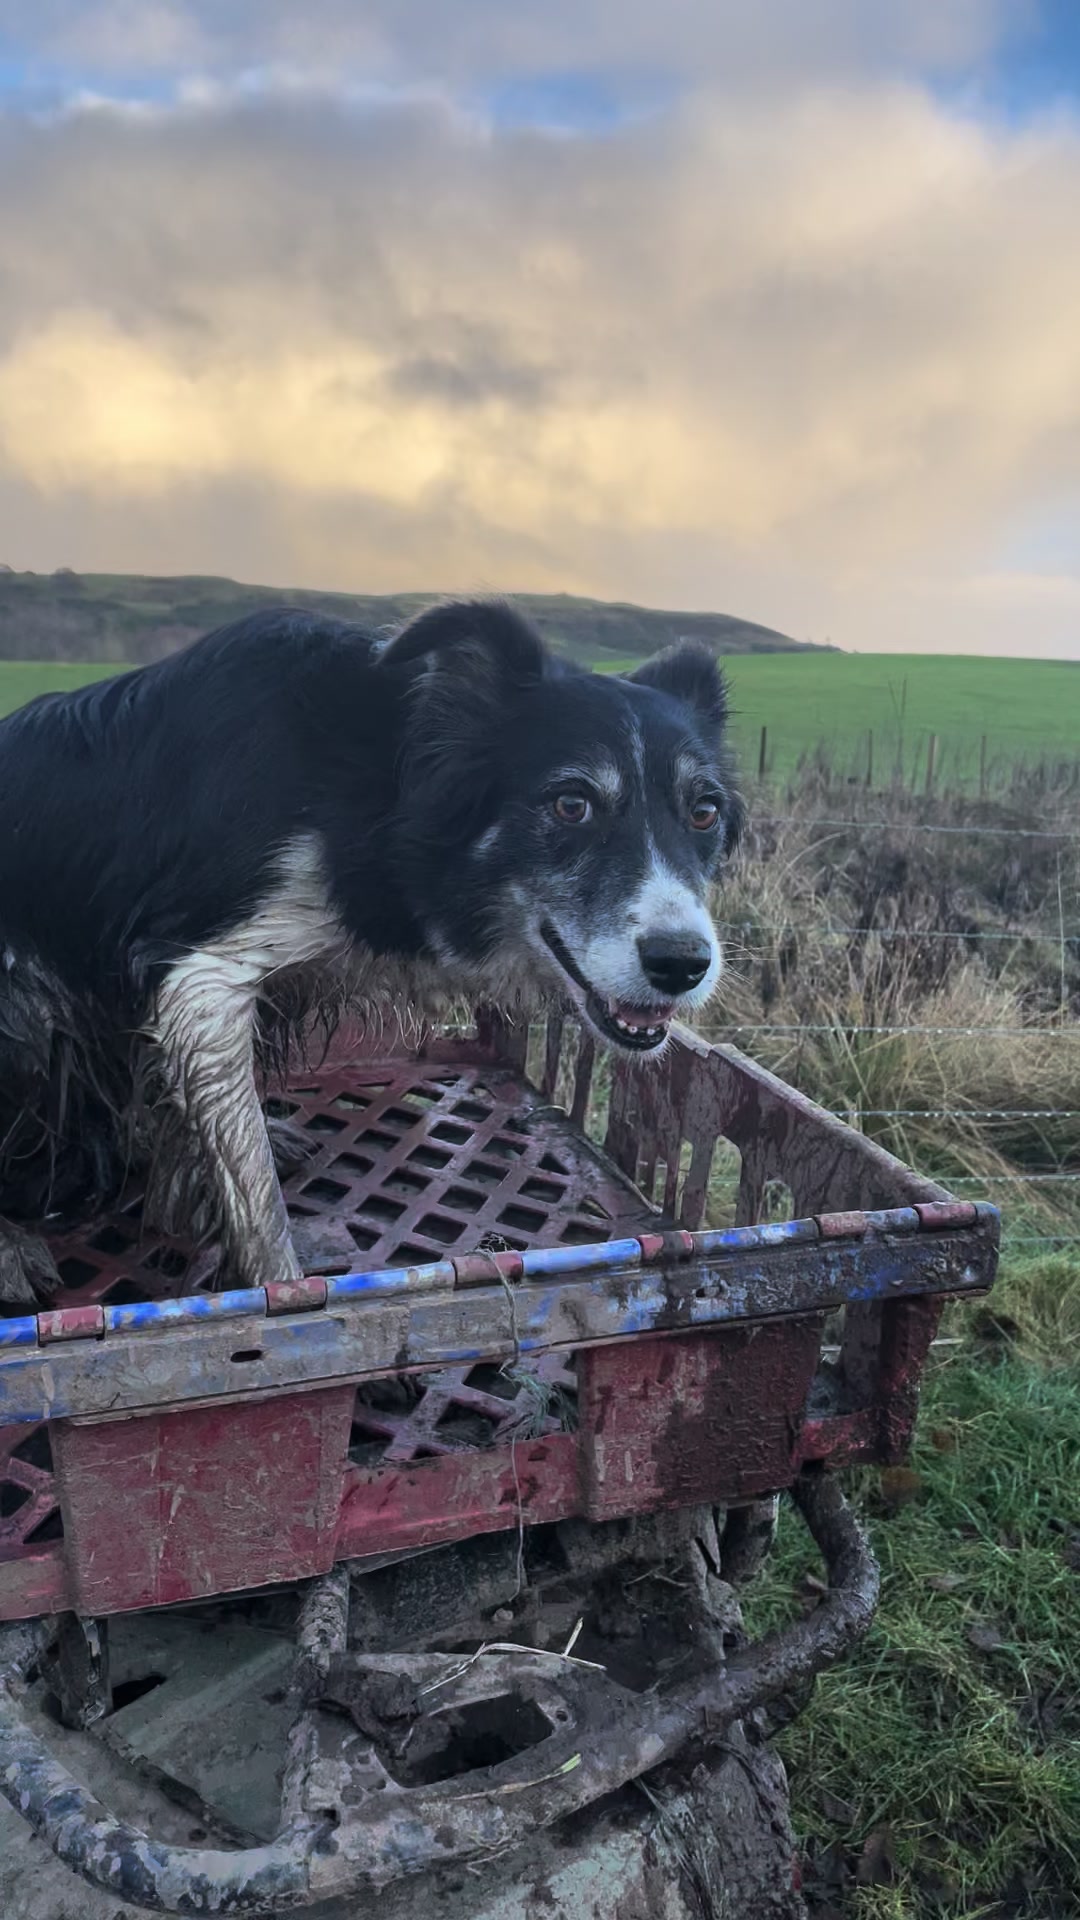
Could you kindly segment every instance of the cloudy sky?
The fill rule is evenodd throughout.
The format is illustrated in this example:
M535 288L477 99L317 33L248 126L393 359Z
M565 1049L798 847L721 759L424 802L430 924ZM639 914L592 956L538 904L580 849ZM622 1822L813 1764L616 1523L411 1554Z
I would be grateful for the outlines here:
M989 651L1080 658L1080 0L542 0L8 0L0 0L0 555L15 567L220 573L295 587L564 590L732 612L855 648Z

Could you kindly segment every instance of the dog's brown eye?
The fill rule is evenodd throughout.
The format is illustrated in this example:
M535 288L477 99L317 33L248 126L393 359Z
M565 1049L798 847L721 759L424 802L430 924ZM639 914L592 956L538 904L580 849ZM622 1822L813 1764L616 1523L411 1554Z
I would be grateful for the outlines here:
M584 795L568 792L557 796L553 803L553 810L557 819L564 825L573 826L583 825L592 817L592 804Z
M697 831L710 831L718 822L720 811L718 803L712 799L702 798L695 802L690 809L690 822Z

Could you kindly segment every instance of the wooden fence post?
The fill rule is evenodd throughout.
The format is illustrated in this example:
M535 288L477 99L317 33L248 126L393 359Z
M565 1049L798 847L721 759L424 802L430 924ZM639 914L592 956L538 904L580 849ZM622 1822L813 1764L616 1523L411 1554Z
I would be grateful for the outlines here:
M929 737L928 743L925 790L929 794L932 789L936 764L938 737L934 732Z
M981 735L980 756L979 787L979 795L981 801L986 798L987 763L987 735Z
M759 780L764 780L766 769L767 737L767 729L764 725L761 730L758 767L758 774Z

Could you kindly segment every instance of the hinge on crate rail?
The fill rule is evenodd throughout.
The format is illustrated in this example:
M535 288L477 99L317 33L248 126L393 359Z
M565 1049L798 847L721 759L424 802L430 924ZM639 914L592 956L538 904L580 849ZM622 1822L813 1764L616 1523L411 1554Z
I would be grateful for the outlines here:
M452 1258L450 1262L455 1276L455 1287L460 1289L503 1284L519 1280L523 1277L524 1267L523 1254L512 1250L499 1252L482 1250Z
M270 1316L318 1310L326 1305L329 1284L325 1278L310 1276L283 1281L267 1283L263 1290L266 1298L266 1312Z
M964 1201L918 1202L909 1207L875 1210L856 1210L817 1215L816 1222L823 1239L858 1238L872 1231L895 1233L951 1230L974 1226L980 1219L997 1218L997 1210L982 1203Z
M915 1232L919 1230L920 1220L914 1208L877 1211L867 1210L842 1211L815 1216L821 1239L828 1240L863 1238L872 1231Z
M920 1203L915 1206L923 1230L935 1231L974 1225L979 1217L979 1205L974 1202L957 1200L945 1202Z
M102 1338L105 1331L105 1310L101 1304L44 1311L37 1315L37 1342L42 1345L64 1340Z
M638 1236L643 1264L652 1264L665 1258L683 1260L691 1258L696 1250L696 1235L682 1229Z

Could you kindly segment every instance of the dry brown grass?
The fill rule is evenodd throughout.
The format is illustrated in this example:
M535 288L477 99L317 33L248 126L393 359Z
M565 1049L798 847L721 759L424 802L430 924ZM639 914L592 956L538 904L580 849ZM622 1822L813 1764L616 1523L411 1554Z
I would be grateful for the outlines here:
M1062 769L1057 778L1020 769L1011 788L989 805L950 795L917 799L904 790L872 795L829 780L819 761L803 770L786 794L753 796L747 845L719 900L731 966L723 997L705 1030L739 1045L829 1108L840 1111L908 1162L999 1203L1015 1236L1080 1234L1080 1180L1019 1181L1018 1175L1080 1173L1080 842L1073 838L1025 838L1047 828L1070 836L1080 820L1076 770Z

